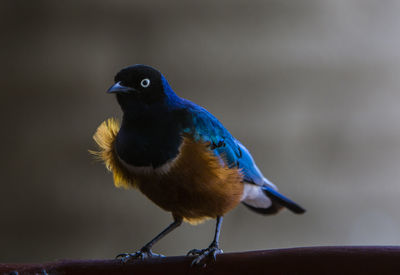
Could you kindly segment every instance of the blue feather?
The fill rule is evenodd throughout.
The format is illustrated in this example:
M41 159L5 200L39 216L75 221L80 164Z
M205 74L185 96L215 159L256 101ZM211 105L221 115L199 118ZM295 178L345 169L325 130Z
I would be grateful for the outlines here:
M275 201L284 206L295 213L300 214L304 213L305 211L306 210L293 201L280 193L273 188L270 187L266 185L262 187L262 188L265 194L274 201Z
M210 113L205 109L187 100L184 99L186 108L190 113L192 117L192 122L190 126L183 131L192 134L196 140L210 143L215 146L214 153L221 158L225 165L229 167L237 167L241 169L244 177L244 181L259 185L269 184L268 183L255 163L251 155L244 145L242 144L230 134L228 130Z

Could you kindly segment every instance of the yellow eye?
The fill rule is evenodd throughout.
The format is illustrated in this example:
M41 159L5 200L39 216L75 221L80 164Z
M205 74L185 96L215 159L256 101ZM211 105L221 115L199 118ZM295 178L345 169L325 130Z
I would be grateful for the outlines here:
M143 79L142 79L140 83L140 85L144 88L150 87L149 86L150 84L150 80L147 78Z

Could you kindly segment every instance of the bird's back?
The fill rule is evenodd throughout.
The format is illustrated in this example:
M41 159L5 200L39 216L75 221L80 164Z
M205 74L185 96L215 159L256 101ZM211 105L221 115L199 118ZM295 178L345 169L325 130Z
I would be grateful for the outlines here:
M186 129L196 140L200 140L209 143L213 152L220 160L222 164L230 168L239 169L244 183L244 188L242 202L252 210L262 214L274 214L284 207L296 213L303 213L305 210L294 202L277 191L277 187L267 179L264 176L257 166L251 154L243 144L232 136L226 128L210 113L205 109L189 101L186 101L187 109L191 113L192 121L192 128Z

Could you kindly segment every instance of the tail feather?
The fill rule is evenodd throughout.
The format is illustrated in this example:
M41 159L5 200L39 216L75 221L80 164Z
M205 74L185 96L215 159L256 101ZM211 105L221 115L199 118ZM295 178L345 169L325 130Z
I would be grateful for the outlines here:
M264 215L270 215L277 214L280 210L284 209L282 208L284 207L275 202L272 202L271 206L267 208L262 208L253 206L249 204L244 201L242 201L242 205L243 203L246 207L255 212Z
M287 208L293 212L297 214L301 214L305 212L306 210L296 203L288 198L281 194L273 188L269 186L265 185L261 187L263 191L272 201L277 203Z

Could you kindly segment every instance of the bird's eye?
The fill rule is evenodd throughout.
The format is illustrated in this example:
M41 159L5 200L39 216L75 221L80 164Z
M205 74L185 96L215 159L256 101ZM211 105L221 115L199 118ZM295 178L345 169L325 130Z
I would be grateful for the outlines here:
M150 84L150 80L147 78L143 79L142 79L140 83L140 84L143 88L147 88Z

